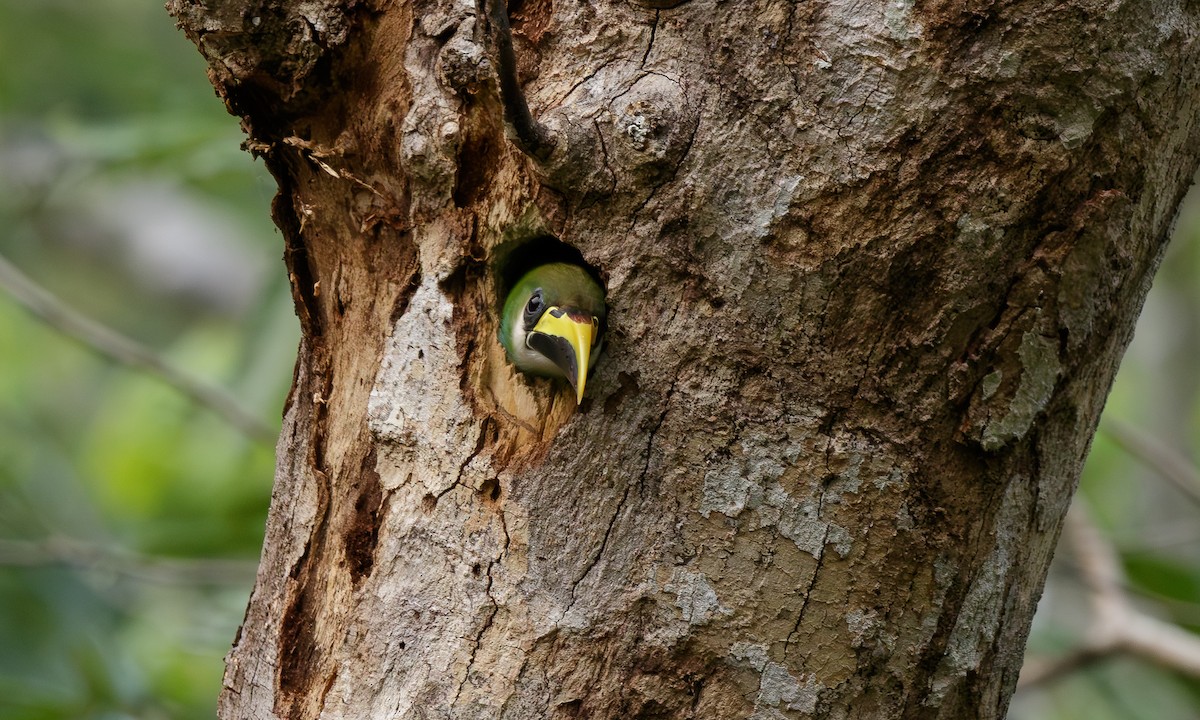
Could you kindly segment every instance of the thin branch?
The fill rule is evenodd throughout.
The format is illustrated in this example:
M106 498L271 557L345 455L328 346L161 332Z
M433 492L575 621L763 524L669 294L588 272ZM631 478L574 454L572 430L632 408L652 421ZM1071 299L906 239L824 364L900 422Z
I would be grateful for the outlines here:
M1132 613L1127 619L1129 623L1122 634L1128 651L1168 669L1177 671L1193 678L1200 678L1200 637L1186 631L1177 626L1140 613Z
M1096 648L1088 646L1082 646L1058 658L1031 658L1024 663L1021 669L1017 687L1018 691L1028 690L1038 686L1043 686L1112 656L1115 651L1107 648Z
M64 566L84 571L117 574L141 581L177 585L247 585L253 581L257 566L255 561L205 558L171 558L141 554L122 549L107 548L65 537L53 537L40 542L0 539L0 566L27 567Z
M1092 617L1081 646L1064 656L1054 659L1029 661L1022 669L1017 688L1024 689L1047 683L1090 664L1122 653L1136 656L1177 672L1200 679L1200 637L1177 626L1146 615L1133 606L1123 588L1119 557L1112 546L1095 527L1082 504L1076 501L1068 512L1064 533L1076 555L1084 584L1090 594Z
M1200 506L1200 473L1194 465L1176 451L1130 425L1118 421L1106 420L1101 427L1101 431L1128 453L1141 460L1158 474L1167 480L1192 501Z
M0 287L31 314L56 330L104 356L152 375L196 403L213 411L251 439L266 444L273 444L278 434L269 426L243 409L232 396L223 390L186 375L170 365L150 349L77 312L29 278L4 258L0 256Z
M493 42L496 50L498 76L501 100L504 107L506 121L511 125L516 136L516 144L523 152L540 161L546 160L553 150L555 143L549 132L533 118L519 81L508 16L508 0L483 0L489 7Z

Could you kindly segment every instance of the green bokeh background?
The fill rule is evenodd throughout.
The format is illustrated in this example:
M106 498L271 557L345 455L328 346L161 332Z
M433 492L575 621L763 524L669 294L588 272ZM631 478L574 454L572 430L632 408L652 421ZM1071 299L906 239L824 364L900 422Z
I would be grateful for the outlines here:
M35 320L0 291L0 719L213 718L225 654L241 620L259 553L273 470L273 447L247 438L156 379L101 357ZM244 138L207 83L204 62L155 0L0 0L0 253L67 304L152 348L185 372L231 391L250 412L277 429L298 339L277 233L268 219L274 183L239 145ZM1140 609L1194 632L1200 629L1200 508L1103 433L1095 441L1080 497L1122 556L1127 591ZM1200 437L1200 284L1200 212L1190 200L1106 409L1106 418L1116 418L1190 459ZM1069 718L1170 720L1200 717L1200 683L1136 658L1112 658L1015 697L1011 717L1026 720ZM1029 645L1030 656L1047 657L1070 652L1086 629L1090 606L1068 547L1056 559Z

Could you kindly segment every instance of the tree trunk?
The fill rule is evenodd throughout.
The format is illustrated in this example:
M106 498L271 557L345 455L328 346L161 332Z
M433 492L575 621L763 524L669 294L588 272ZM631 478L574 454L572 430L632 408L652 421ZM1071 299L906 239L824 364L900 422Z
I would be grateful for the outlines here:
M521 100L503 81L502 28L464 0L171 0L168 7L208 60L213 83L280 184L274 207L304 333L278 451L278 471L257 587L228 660L222 718L1002 718L1044 576L1108 388L1200 152L1195 116L1200 8L1193 0L901 0L895 1L511 0L517 75L553 149L505 127ZM566 385L520 375L506 361L495 332L510 268L566 249L572 247L606 280L610 310L607 346L577 411Z

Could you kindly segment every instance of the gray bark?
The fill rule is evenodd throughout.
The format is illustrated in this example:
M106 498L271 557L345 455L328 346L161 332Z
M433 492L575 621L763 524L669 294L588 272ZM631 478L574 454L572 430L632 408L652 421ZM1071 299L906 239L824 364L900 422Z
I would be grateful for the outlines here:
M550 157L537 161L506 138L487 24L474 3L449 0L172 0L169 7L209 61L214 84L281 185L275 206L304 335L286 415L262 565L243 628L228 659L222 718L998 718L1004 715L1050 557L1106 394L1197 159L1198 6L1189 0L1010 0L567 2L528 0L511 8L515 48L530 107L556 142ZM497 342L497 264L543 234L562 238L604 274L611 304L608 345L577 412L565 387L515 374Z

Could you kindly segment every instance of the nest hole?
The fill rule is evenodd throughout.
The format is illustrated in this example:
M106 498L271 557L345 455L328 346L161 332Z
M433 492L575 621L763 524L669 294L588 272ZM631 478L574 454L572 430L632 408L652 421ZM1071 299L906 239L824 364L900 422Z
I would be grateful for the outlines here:
M498 311L502 311L504 302L509 292L525 273L541 265L557 262L564 262L577 265L585 269L603 288L607 287L603 276L599 269L585 261L583 255L577 248L555 237L548 235L543 235L532 238L516 239L502 243L494 249L492 267L497 299L499 304Z
M502 491L501 487L497 479L491 478L484 481L478 493L494 502L498 500Z

